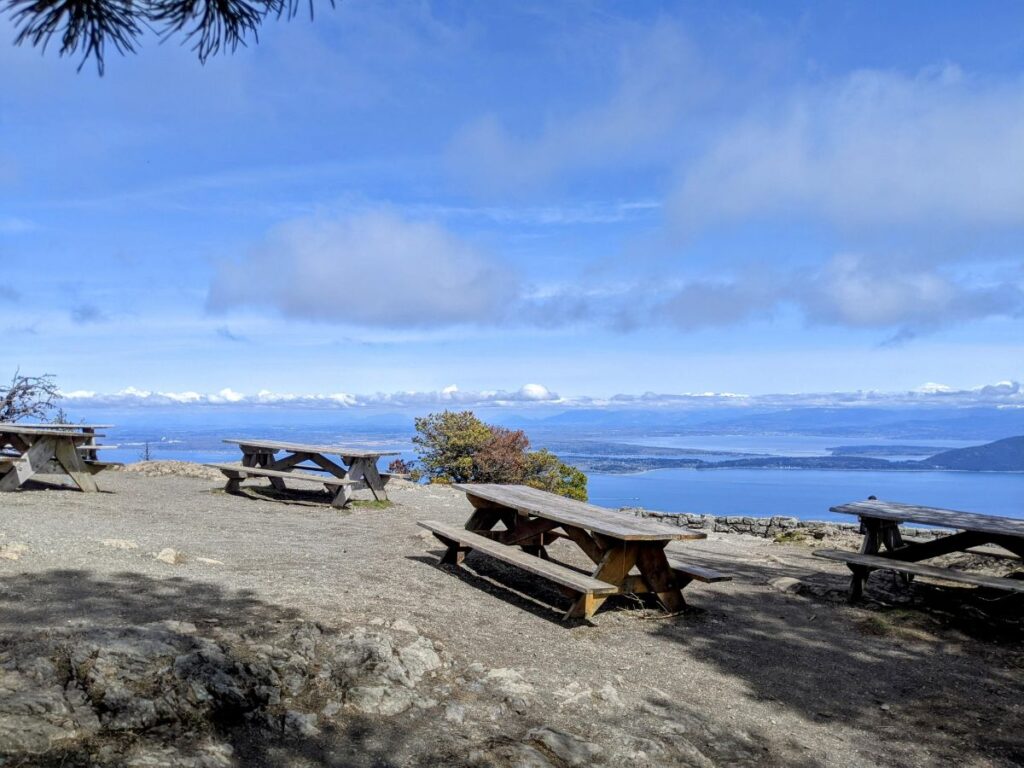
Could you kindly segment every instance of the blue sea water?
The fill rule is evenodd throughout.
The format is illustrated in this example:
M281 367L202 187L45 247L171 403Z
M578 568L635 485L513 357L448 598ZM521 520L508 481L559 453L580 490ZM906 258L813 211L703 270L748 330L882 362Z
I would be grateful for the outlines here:
M730 469L714 470L668 469L632 474L590 474L588 485L590 501L601 506L639 506L660 511L760 517L783 515L805 519L854 521L850 517L829 512L829 508L842 503L867 499L872 494L881 499L1019 518L1024 518L1024 473L911 472L765 469Z
M640 506L661 511L754 516L786 515L804 519L847 519L829 512L829 507L874 495L882 499L986 513L1024 519L1024 473L906 472L773 469L666 469L626 474L588 473L590 501L603 506ZM140 461L148 443L151 458L204 462L236 461L241 456L237 447L221 442L226 437L262 437L303 442L371 447L400 452L404 459L413 459L413 416L404 414L357 415L346 412L277 408L195 408L95 410L83 415L86 422L115 424L103 441L121 448L102 453L106 460L128 462ZM793 435L689 435L648 437L618 433L615 440L640 445L707 450L709 456L725 451L804 456L827 455L830 448L846 444L885 446L902 441ZM564 445L578 439L582 447L595 435L577 435L568 426L555 434L538 435L534 442L541 447L548 441ZM982 441L928 440L927 445L950 448Z

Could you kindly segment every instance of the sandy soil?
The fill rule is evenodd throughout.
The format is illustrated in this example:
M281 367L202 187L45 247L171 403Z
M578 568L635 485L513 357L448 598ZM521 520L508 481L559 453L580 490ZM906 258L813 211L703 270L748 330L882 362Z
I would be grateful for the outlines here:
M462 494L443 487L393 487L391 508L358 507L342 512L321 504L291 504L268 498L228 496L210 478L107 472L100 479L104 494L33 490L0 496L0 632L7 636L54 627L135 624L163 620L234 624L311 620L332 628L405 619L462 665L516 670L534 691L523 706L493 727L510 735L543 725L566 729L610 752L609 732L644 738L652 713L702 728L701 757L673 757L670 764L731 764L730 739L758 749L756 764L815 766L1007 766L1024 764L1024 663L1020 601L918 583L908 592L886 573L873 575L865 605L845 605L846 569L810 556L811 546L714 533L705 541L672 545L693 561L735 574L735 581L687 588L688 613L667 619L629 599L609 603L591 624L566 625L559 621L565 598L519 572L471 554L462 570L438 566L439 544L414 524L418 518L463 523L471 509ZM409 745L436 741L431 729L457 730L458 724L429 713L409 720L406 747L400 758L394 735L379 742L360 736L378 764L420 764ZM615 711L576 707L571 691L613 691ZM275 764L314 765L330 762L298 749ZM603 724L592 711L615 719ZM562 557L576 557L565 542Z

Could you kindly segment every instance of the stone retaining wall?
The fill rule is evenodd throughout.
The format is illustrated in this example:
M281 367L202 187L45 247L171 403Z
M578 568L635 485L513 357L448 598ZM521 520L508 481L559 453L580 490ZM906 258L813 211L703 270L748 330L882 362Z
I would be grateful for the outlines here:
M828 521L806 521L786 516L777 516L756 518L747 516L718 516L702 514L656 512L640 508L623 508L641 517L655 518L677 526L724 533L742 533L767 538L772 538L801 531L819 538L832 534L847 533L860 534L860 524ZM900 531L905 538L930 539L949 532L940 530L913 528L901 526Z

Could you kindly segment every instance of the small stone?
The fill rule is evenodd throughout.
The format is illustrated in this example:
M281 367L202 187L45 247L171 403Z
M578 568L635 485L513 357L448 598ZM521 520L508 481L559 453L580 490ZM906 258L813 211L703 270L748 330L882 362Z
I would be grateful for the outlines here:
M889 712L891 710L891 706L887 703L882 703L879 708L883 711Z
M16 542L10 542L12 543L0 547L0 558L13 561L16 561L20 559L21 555L28 551L27 545Z
M194 557L195 561L200 563L212 565L224 565L224 562L219 560L203 557Z
M418 634L418 630L416 626L403 619L398 619L392 623L391 628L392 629L399 632L404 632L414 634Z
M179 565L185 563L185 558L184 554L172 548L165 548L154 556L156 560L172 565Z
M791 577L779 577L768 582L771 587L777 591L786 594L797 594L803 586L802 582L798 579Z
M286 731L296 735L308 737L317 735L321 732L317 726L317 715L310 713L304 713L293 710L286 710L284 717L284 727Z
M463 724L465 717L465 707L458 704L448 704L445 710L445 719L456 724Z
M342 705L336 701L332 700L326 703L321 712L325 717L330 718L337 714L341 711Z
M131 550L136 549L140 546L134 541L123 539L103 539L98 541L104 546L116 549L125 550Z

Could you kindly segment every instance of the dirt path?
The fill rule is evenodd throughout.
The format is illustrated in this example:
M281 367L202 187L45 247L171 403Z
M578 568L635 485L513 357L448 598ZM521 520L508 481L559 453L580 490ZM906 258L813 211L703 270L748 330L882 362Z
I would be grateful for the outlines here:
M102 495L36 490L0 496L0 629L7 641L42 631L137 626L170 620L224 629L318 621L326 630L411 625L450 661L437 703L400 716L360 719L359 752L380 764L597 765L1010 766L1024 764L1024 664L1018 620L998 625L970 618L973 608L921 586L913 604L903 605L878 592L882 602L859 608L845 606L846 571L810 557L810 548L724 534L683 546L690 560L736 574L735 581L687 589L692 612L666 620L623 600L598 614L593 625L564 626L548 604L564 605L564 598L515 571L471 555L460 573L438 566L439 545L414 524L418 518L462 523L471 509L461 494L443 487L402 487L392 490L393 508L334 509L223 495L209 479L105 473ZM352 729L326 728L316 749L274 747L244 764L352 764ZM479 698L495 669L505 692L494 701ZM232 763L246 753L237 743Z

